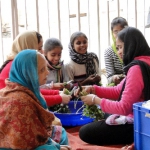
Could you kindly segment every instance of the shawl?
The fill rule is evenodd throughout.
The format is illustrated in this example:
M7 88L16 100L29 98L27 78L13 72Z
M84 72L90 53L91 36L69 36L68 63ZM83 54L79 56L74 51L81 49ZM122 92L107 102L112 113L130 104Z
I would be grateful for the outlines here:
M39 146L45 144L48 140L49 134L48 136L48 131L51 131L51 124L54 119L54 115L49 112L42 107L39 101L32 91L25 87L17 83L9 82L11 81L6 80L6 87L1 90L0 91L0 143L0 147L25 150L30 149L28 150L34 149Z

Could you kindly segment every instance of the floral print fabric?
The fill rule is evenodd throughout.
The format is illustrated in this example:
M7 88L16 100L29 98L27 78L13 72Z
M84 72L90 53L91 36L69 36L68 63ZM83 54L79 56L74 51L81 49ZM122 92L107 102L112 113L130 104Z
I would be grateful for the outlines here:
M27 88L20 85L19 84L10 82L7 79L6 83L6 87L0 90L0 147L15 149L22 149L20 150L29 149L33 149L37 147L46 143L48 139L49 135L48 132L50 132L52 128L51 129L51 124L54 119L54 115L49 112L43 108L40 104L40 103L33 93Z

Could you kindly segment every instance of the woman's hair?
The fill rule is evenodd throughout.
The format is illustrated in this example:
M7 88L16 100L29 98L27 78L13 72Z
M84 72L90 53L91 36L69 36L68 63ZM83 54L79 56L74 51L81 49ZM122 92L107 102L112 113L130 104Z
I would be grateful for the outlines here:
M125 66L129 64L130 62L134 60L135 57L142 56L150 56L150 49L146 40L144 36L141 31L136 28L132 27L126 27L118 33L117 38L123 42L124 44L124 48L123 53L124 51L123 58L123 62Z
M79 31L75 32L71 35L70 39L70 43L73 49L74 42L76 39L77 38L82 36L86 38L88 40L87 36L82 32Z
M42 35L40 33L36 32L37 40L38 38L38 42L39 44L42 38Z
M59 48L63 49L63 47L60 40L56 38L50 38L46 40L44 44L44 53L46 54L50 51L57 47L61 47Z
M113 19L111 23L111 32L113 30L114 26L119 25L123 28L129 25L128 24L128 23L125 18L121 17L117 17Z
M135 59L137 57L142 56L148 56L149 59L150 55L150 49L148 44L144 36L141 31L136 28L132 27L126 27L118 33L117 38L123 42L124 44L123 55L124 71L127 76L127 74L129 69L133 66L138 65L140 68L142 75L144 85L143 90L143 94L144 100L146 100L150 99L150 86L149 88L150 82L150 68L148 64L141 60ZM125 88L126 80L128 79L126 79L123 84L122 88L119 98L120 101L123 92Z

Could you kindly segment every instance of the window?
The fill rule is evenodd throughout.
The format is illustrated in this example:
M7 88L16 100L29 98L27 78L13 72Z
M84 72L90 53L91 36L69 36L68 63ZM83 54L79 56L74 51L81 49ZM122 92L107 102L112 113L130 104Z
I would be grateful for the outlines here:
M136 27L142 31L149 43L150 43L149 36L150 38L150 29L144 29L147 22L147 16L150 5L150 1L146 0L140 1L142 0L2 0L0 5L1 9L1 21L0 50L0 66L2 64L10 50L12 42L15 37L19 33L25 30L35 30L42 34L44 40L50 37L55 37L60 39L63 45L63 49L62 60L68 61L69 56L68 51L68 45L70 37L72 33L79 30L85 33L89 40L89 44L88 51L95 52L98 56L100 60L100 66L102 69L105 68L104 61L104 50L111 44L110 27L110 23L114 17L121 16L127 19L130 26Z

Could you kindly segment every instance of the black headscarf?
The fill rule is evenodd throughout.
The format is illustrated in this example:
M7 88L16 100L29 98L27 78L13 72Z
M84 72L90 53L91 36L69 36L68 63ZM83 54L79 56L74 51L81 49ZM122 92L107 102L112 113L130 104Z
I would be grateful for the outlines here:
M88 52L84 54L80 54L76 52L73 48L73 45L76 38L82 36L86 38L87 39L86 35L83 33L79 31L78 32L74 32L71 37L70 40L69 47L68 45L69 50L69 54L72 60L78 64L85 64L87 76L88 77L93 74L94 74L98 73L96 71L96 66L94 60L94 58L99 66L99 60L96 54L92 52Z
M135 65L139 65L142 73L144 85L144 90L143 88L144 95L144 99L146 100L150 99L150 66L146 63L142 61L138 60L134 60L135 57L142 56L150 56L150 49L142 33L137 29L133 27L126 27L118 33L118 39L120 39L124 44L123 60L124 66L124 71L126 75L127 73L130 68L131 67ZM120 100L125 87L126 81L126 79L123 85L119 99Z

